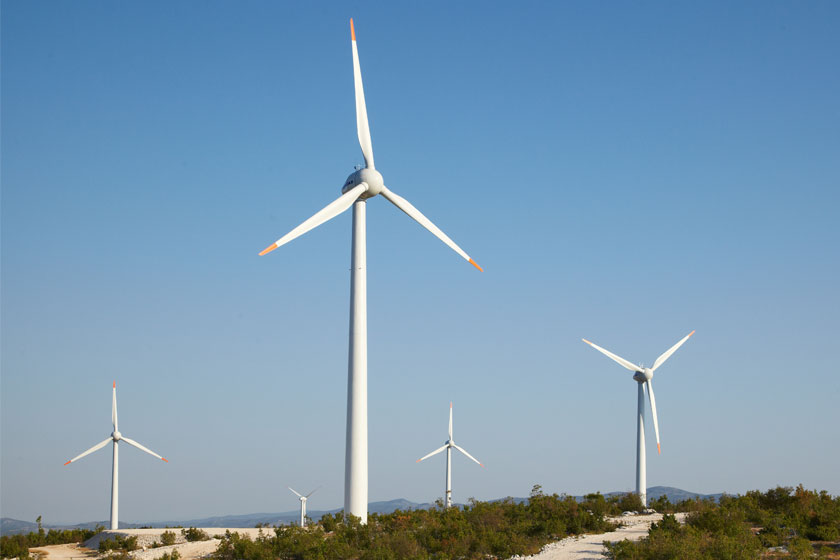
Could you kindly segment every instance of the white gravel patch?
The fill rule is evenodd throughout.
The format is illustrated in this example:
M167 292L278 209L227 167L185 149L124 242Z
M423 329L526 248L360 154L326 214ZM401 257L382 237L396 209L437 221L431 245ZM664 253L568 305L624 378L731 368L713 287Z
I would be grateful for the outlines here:
M525 557L513 557L518 560L604 560L605 542L615 542L627 539L635 541L647 536L651 523L662 520L663 514L649 514L647 515L635 515L610 518L610 520L625 525L614 531L600 534L591 534L569 537L546 545L538 554ZM683 522L686 514L680 513L675 515L678 521Z

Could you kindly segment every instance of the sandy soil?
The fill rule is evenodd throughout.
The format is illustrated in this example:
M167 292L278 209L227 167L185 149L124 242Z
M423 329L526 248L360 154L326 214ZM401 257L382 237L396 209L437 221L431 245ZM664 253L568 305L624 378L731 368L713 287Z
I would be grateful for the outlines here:
M74 543L70 544L53 545L34 548L30 548L31 555L54 560L87 559L95 557L97 553Z
M526 557L519 557L520 560L577 560L603 560L605 550L603 542L614 542L626 539L635 541L647 536L651 523L661 520L663 514L642 515L624 516L612 519L612 521L624 524L618 530L608 533L584 535L577 537L571 537L546 545L541 552L535 555ZM680 523L684 521L685 514L675 514Z

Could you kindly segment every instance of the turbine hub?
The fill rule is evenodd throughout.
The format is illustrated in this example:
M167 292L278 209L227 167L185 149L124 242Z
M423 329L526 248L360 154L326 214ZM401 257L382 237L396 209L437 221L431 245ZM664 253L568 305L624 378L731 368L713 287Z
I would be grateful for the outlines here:
M643 372L636 372L633 377L633 379L640 383L644 383L649 380L653 378L653 371L649 368L643 368Z
M363 182L368 185L368 190L359 197L362 200L375 196L381 192L384 185L382 175L375 169L364 168L355 171L349 175L344 185L341 190L343 194Z
M116 431L112 432L111 436L114 441L119 441L121 438L121 434L119 431Z

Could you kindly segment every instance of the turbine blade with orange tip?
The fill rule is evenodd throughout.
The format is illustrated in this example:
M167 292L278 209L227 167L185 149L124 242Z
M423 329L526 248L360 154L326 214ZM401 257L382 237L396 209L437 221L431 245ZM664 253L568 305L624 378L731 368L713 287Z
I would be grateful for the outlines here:
M659 433L658 421L655 398L654 393L652 386L652 380L648 379L645 383L647 386L649 398L650 402L655 433L657 445L658 452L661 454L660 438Z
M158 458L163 460L168 463L168 461L161 456L145 447L132 439L125 437L120 438L127 443L145 452Z
M66 462L64 465L67 465L80 459L100 449L112 441L111 436L91 448L78 455L72 459Z
M461 452L469 458L484 468L484 465L476 459L470 455L467 451L457 445L453 443L452 445L453 447Z
M337 199L279 239L260 253L261 256L266 254L311 230L347 210L359 197L364 192L369 188L365 182L360 184L346 192Z
M655 370L661 365L682 345L695 333L695 329L687 335L677 343L657 358L652 367L651 371Z
M365 160L366 168L375 169L371 138L364 94L357 46L354 27L352 17L350 21L351 29L351 43L354 71L354 80L356 107L357 125L357 131L361 149Z
M447 447L447 445L443 445L443 446L435 450L421 458L416 461L418 463L445 450Z
M437 237L467 261L474 265L477 269L482 270L467 254L443 232L408 201L387 188L383 185L381 193L385 198Z

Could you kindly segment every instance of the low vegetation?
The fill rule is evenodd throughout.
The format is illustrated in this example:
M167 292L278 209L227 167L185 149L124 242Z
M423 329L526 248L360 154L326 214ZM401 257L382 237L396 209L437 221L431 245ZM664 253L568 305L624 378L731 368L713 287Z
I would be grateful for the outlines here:
M390 514L371 514L364 526L355 517L345 522L341 513L323 516L320 521L304 529L294 526L275 528L273 536L267 534L254 540L236 534L226 533L215 554L216 560L333 559L451 559L508 558L514 555L533 554L548 542L574 534L606 531L615 528L604 518L610 502L600 495L579 503L573 497L543 494L539 486L535 486L527 503L515 503L511 499L495 502L472 501L465 507L443 508L441 503L431 510L396 511Z
M29 558L29 549L42 546L72 543L81 543L102 531L104 527L98 526L94 529L72 529L60 530L52 529L47 531L43 528L40 515L36 520L38 528L36 532L31 532L27 534L7 535L0 536L0 558L18 558L24 560Z
M165 553L159 558L156 560L178 560L182 557L176 548L169 553Z
M181 530L181 534L184 535L185 539L189 542L200 541L205 541L210 540L211 537L204 531L200 529L193 527L189 527L191 528Z
M656 509L672 513L679 511L689 512L684 526L678 523L673 515L666 514L661 522L652 525L648 538L637 542L623 541L608 546L608 557L617 560L642 560L668 558L688 559L725 558L734 560L764 558L809 558L826 557L840 551L840 497L832 497L826 492L807 491L801 485L797 488L779 487L766 492L752 491L737 497L723 496L718 504L710 501L693 500L674 505L664 500L652 501L651 505Z
M110 538L101 540L99 541L99 552L103 553L113 551L119 551L130 552L138 549L137 536L128 536L128 537L118 534L117 534Z

